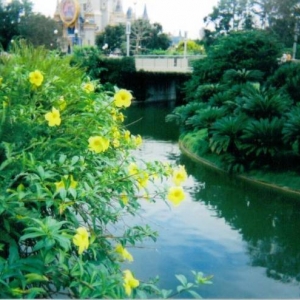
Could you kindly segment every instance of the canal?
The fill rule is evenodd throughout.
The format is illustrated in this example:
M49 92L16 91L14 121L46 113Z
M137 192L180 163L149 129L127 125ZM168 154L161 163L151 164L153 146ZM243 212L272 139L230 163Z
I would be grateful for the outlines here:
M216 173L193 161L181 153L178 146L178 129L174 124L164 123L165 116L173 110L172 103L160 104L139 104L128 108L126 124L141 120L127 127L134 134L141 134L144 141L142 149L136 152L136 156L145 160L158 160L176 162L186 166L189 177L184 187L187 193L187 198L179 207L171 208L162 203L143 203L143 210L137 221L141 224L148 224L160 233L156 243L148 241L137 247L129 249L136 260L129 267L138 279L145 280L160 275L160 287L173 290L179 284L174 274L183 274L192 281L191 270L200 271L207 275L213 275L213 284L202 286L197 292L204 298L299 298L300 294L300 201L268 190L250 186L238 180ZM183 298L190 298L187 294Z

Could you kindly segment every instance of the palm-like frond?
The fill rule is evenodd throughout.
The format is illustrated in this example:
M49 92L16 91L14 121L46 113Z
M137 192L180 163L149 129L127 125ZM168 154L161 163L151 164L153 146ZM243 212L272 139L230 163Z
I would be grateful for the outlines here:
M177 107L174 109L172 113L167 115L165 119L167 123L168 122L175 122L180 125L184 125L187 119L198 113L196 112L206 107L207 105L203 103L193 102L191 102L186 105Z
M289 110L292 104L292 100L290 98L287 94L277 90L273 89L267 89L269 90L262 89L258 89L252 86L247 86L244 91L241 100L243 104L242 107L242 111L248 115L257 119L263 118L281 117L285 112Z
M212 152L219 154L223 152L228 152L232 153L238 151L240 142L240 137L244 128L246 127L247 123L247 117L240 115L240 116L234 117L230 116L224 117L213 124L210 132L211 136L209 143L210 148Z
M217 93L218 93L223 90L222 89L221 85L217 84L203 84L205 85L200 85L196 90L195 95L196 99L197 99L203 102L207 102L211 97Z
M225 72L223 76L222 81L226 84L232 85L233 84L240 84L248 82L261 82L263 78L264 73L258 70L245 70L247 69L238 70L230 69Z
M198 111L195 115L191 117L186 120L186 125L188 125L195 129L210 128L213 123L217 120L221 118L226 114L226 110L224 108L210 107L209 108L201 110Z
M287 119L285 123L282 131L283 135L283 139L285 143L290 144L292 144L300 141L300 107L294 107L287 115Z
M283 146L282 139L282 132L284 121L283 119L273 118L272 120L266 119L254 120L250 121L246 128L244 129L242 137L242 143L241 148L245 150L247 155L251 154L255 154L256 156L265 155L273 156L281 151Z

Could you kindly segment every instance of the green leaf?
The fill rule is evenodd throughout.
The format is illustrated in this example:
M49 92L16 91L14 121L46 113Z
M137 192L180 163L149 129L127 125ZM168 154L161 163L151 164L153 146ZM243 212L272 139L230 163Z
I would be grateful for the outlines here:
M187 280L185 276L183 275L175 275L176 277L184 287L185 286L187 285Z
M193 298L197 299L201 299L202 298L197 292L190 290L186 291L191 295L193 296Z
M38 274L32 273L30 273L25 275L26 280L26 284L29 284L33 282L49 281L49 280L46 276Z

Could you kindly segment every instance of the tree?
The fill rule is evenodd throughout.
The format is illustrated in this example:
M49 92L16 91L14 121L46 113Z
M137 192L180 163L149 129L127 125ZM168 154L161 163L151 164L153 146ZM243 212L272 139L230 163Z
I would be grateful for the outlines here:
M141 52L146 50L146 44L149 39L150 39L152 30L150 22L148 20L140 19L136 19L132 24L131 29L131 33L130 37L131 45L130 44L133 53L135 54L139 54Z
M104 45L107 44L107 48L105 49L104 49L107 53L111 52L115 52L117 50L121 50L122 53L125 54L125 25L123 24L119 24L115 26L107 25L104 31L96 36L96 44L99 49L102 50Z
M33 45L38 46L44 45L43 46L48 49L53 49L59 47L57 39L61 34L61 29L56 21L52 19L41 14L27 14L29 15L22 16L19 23L18 29L18 33L21 38L23 38ZM54 33L57 29L58 33L56 36Z
M7 50L12 39L13 39L18 36L18 22L19 24L21 14L24 12L22 3L18 1L12 1L12 2L5 6L0 1L0 43L5 51L6 50Z
M21 38L26 40L36 46L42 45L49 49L54 49L57 45L57 38L54 33L54 30L58 30L58 37L61 33L61 29L56 21L50 18L40 14L34 14L32 11L32 2L28 0L15 0L5 6L0 4L0 42L4 50L7 50L12 40Z
M152 29L151 29L149 38L144 44L145 47L150 50L166 50L170 47L171 43L170 37L167 34L163 33L163 29L162 25L158 23L154 23L152 26Z

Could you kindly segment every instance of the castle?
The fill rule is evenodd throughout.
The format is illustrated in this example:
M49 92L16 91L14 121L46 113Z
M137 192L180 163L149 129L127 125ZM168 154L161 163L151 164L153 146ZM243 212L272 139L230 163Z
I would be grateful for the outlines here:
M120 24L126 24L127 22L131 22L136 19L136 15L131 7L128 8L126 13L124 13L123 8L122 0L57 0L56 8L54 18L57 22L61 22L63 29L63 37L69 51L74 44L81 45L95 45L95 38L97 34L103 32L106 26L110 25L113 26ZM148 19L147 10L146 5L145 5L142 19Z

